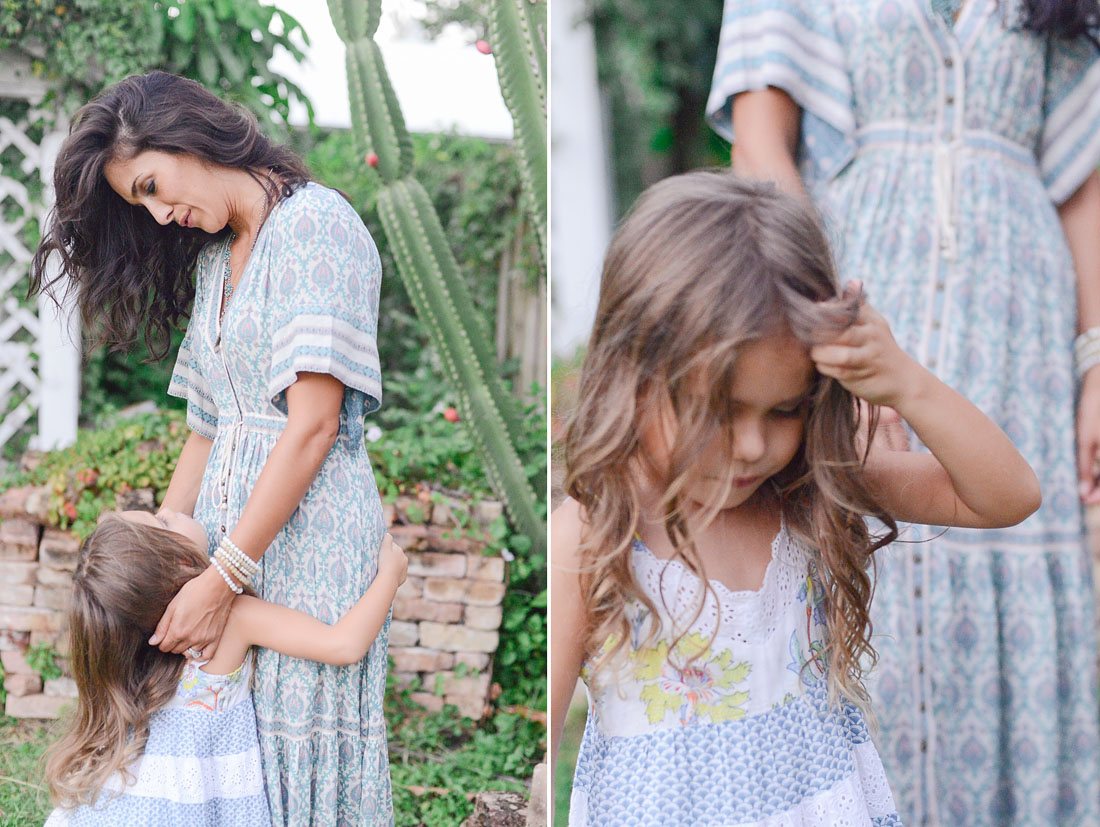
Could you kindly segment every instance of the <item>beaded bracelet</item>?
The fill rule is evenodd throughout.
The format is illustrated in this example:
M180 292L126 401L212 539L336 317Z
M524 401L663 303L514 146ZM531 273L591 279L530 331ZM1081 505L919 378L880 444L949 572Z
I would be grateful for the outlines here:
M215 567L227 585L235 594L240 595L243 593L243 587L239 585L234 584L232 580L219 561L215 557L211 557L210 560L211 564Z
M224 536L219 545L220 549L224 550L228 558L237 564L240 569L246 573L250 577L256 574L259 569L259 564L251 558L246 555L228 536Z
M220 546L214 553L214 557L221 562L221 563L236 580L243 585L249 582L250 576L241 569L238 564L231 559Z
M1100 325L1089 329L1077 336L1074 343L1075 365L1077 378L1082 379L1086 372L1100 363Z

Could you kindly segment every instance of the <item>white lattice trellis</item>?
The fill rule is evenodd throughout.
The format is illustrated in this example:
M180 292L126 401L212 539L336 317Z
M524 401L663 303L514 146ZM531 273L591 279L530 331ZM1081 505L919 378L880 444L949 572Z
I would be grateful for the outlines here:
M32 104L17 121L0 116L0 152L8 162L0 169L0 447L7 442L38 413L38 431L33 446L48 449L62 446L75 440L79 400L79 330L69 301L60 312L50 299L41 296L34 310L19 302L19 287L28 273L33 253L24 242L25 232L31 221L42 225L51 205L53 163L64 134L56 125L64 121L48 110L34 107L47 89L31 76L26 63L8 52L0 56L0 98L14 98ZM24 184L32 176L42 182L43 195L35 199ZM30 138L31 131L43 134L38 142ZM9 160L17 153L21 159L17 165Z

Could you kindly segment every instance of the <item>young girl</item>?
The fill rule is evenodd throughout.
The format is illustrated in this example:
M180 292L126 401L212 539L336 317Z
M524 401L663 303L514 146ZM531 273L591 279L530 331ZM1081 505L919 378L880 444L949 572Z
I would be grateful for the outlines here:
M571 825L797 825L899 825L888 784L865 724L862 673L874 660L869 619L874 552L897 536L896 521L991 528L1020 522L1040 505L1037 477L993 422L898 349L883 318L861 298L858 284L840 294L825 237L807 205L766 184L748 183L729 174L699 172L668 179L648 189L617 233L606 257L597 316L565 441L568 500L554 513L552 533L552 707L554 755L578 673L588 685L590 712L574 778ZM870 405L894 408L930 452L889 452L873 442L875 415ZM864 517L875 517L881 530L873 535Z
M360 600L332 626L299 612L244 594L235 598L219 647L207 662L159 651L147 642L167 606L183 584L208 567L206 534L200 523L178 512L109 514L83 545L74 579L70 610L71 666L80 695L72 728L50 751L46 776L58 807L46 825L204 825L269 827L271 820L264 786L250 684L253 665L252 646L262 646L296 657L338 666L361 661L382 627L407 567L405 556L386 534L381 547L378 574Z

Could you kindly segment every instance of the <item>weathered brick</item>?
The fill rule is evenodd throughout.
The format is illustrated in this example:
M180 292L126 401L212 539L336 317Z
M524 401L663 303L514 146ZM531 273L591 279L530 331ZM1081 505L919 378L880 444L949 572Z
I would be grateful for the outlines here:
M75 537L67 532L48 528L44 532L39 549L39 558L42 564L57 569L69 571L74 571L76 567L79 553L80 543Z
M0 583L0 604L12 606L29 606L33 604L34 590L34 586L11 586Z
M407 599L398 597L394 600L393 611L393 617L398 620L426 620L441 623L456 623L462 620L464 606L459 603L444 603L418 598Z
M496 650L499 640L499 633L474 629L465 626L437 623L426 621L419 623L420 643L423 647L455 652L470 651L491 653Z
M439 577L429 577L424 580L423 592L426 599L444 602L454 602L461 603L465 601L469 586L469 582L461 578Z
M462 554L456 554L435 552L410 553L408 572L410 576L429 577L444 577L461 578L466 574L466 556Z
M469 588L466 599L467 603L476 606L491 606L500 604L506 591L504 583L497 583L486 581L473 581Z
M60 677L46 681L43 690L45 695L52 697L77 698L78 694L77 686L74 680L69 677Z
M451 653L443 652L417 647L412 648L394 648L390 650L390 655L393 659L395 672L433 672L450 669L454 666L455 656Z
M488 525L503 515L503 504L497 501L488 500L484 500L475 504L473 511L474 518L483 525Z
M486 698L480 695L446 694L443 699L445 703L455 705L458 709L460 715L477 720L484 716L487 704Z
M49 522L49 506L50 492L47 487L32 488L26 499L24 506L27 516L40 524L44 525Z
M394 670L390 674L394 685L400 689L407 688L415 682L419 680L419 675L414 672L403 672Z
M68 612L70 596L72 591L71 586L54 587L40 586L35 590L34 605L64 612Z
M436 552L458 552L467 553L477 547L474 541L468 538L451 536L444 537L441 530L433 527L433 533L425 540L425 548Z
M467 578L474 580L483 580L495 582L503 582L505 573L505 562L502 557L492 556L486 556L479 554L470 554L468 558L468 568Z
M58 634L53 636L49 642L54 648L60 656L67 658L70 653L70 648L71 638L69 629L66 627ZM36 635L40 635L43 633L31 633L32 640Z
M427 710L433 712L437 712L442 710L444 703L444 699L430 693L422 692L412 692L409 696L411 701L418 704Z
M35 631L30 633L30 646L49 646L55 648L61 654L61 650L57 646L61 638L61 633L55 632Z
M38 568L37 564L33 562L0 561L0 585L16 586L25 585L33 585L35 581L35 575Z
M14 696L9 694L5 708L6 713L10 716L18 718L53 719L57 718L63 708L73 703L72 699L60 697L53 697L42 694L23 696Z
M15 518L9 518L0 523L0 559L26 561L36 560L38 549L40 528L38 524L27 519Z
M140 510L144 511L155 512L156 508L155 491L151 488L142 488L116 493L116 509L120 511Z
M5 674L21 673L26 674L34 674L34 670L26 660L23 650L17 649L13 649L0 652L0 661L2 663Z
M493 606L477 606L471 605L467 606L463 622L472 628L486 630L496 630L500 628L502 617L502 609L501 605Z
M3 682L5 691L11 695L22 696L30 695L38 693L42 691L42 681L39 675L35 674L17 673L6 674Z
M26 513L26 500L33 489L28 486L9 489L0 495L0 520L17 519L25 517Z
M73 572L51 568L44 565L37 566L36 579L38 584L49 587L71 587Z
M453 672L443 672L443 690L445 695L457 694L462 695L480 695L484 701L488 693L490 682L490 675L486 673L475 675L468 675L460 677Z
M29 631L20 631L14 630L0 626L0 652L14 651L15 650L21 651L29 645L30 635Z
M480 671L488 669L490 664L490 657L488 654L479 652L457 652L455 655L455 665L464 664L470 669Z
M407 577L406 581L400 586L396 594L397 598L417 598L422 596L423 588L423 578L419 577Z
M10 607L0 606L0 628L10 629L15 631L40 632L56 634L61 630L63 622L63 615L56 611L39 607Z
M389 638L389 645L397 647L406 646L414 646L418 643L419 633L417 624L410 622L404 622L397 620L392 620L390 625Z

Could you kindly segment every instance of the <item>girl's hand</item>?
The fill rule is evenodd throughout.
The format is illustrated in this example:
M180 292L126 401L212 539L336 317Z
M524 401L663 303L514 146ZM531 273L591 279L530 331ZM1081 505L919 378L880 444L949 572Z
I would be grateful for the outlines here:
M408 560L402 548L395 544L391 535L386 533L382 541L379 558L379 576L386 576L392 579L395 590L406 581L408 565Z
M1088 505L1100 504L1100 485L1097 480L1100 475L1100 397L1100 370L1094 368L1084 375L1077 410L1078 477L1081 501Z
M209 658L216 649L227 621L235 594L231 591L216 570L211 565L202 573L185 584L166 609L149 643L158 646L161 651L182 654L191 648Z
M862 302L855 323L834 340L811 348L810 355L820 373L836 379L850 392L872 404L895 408L913 386L916 375L921 369L918 363L898 346L885 319L866 302ZM849 282L844 295L850 297L860 289L860 282Z

